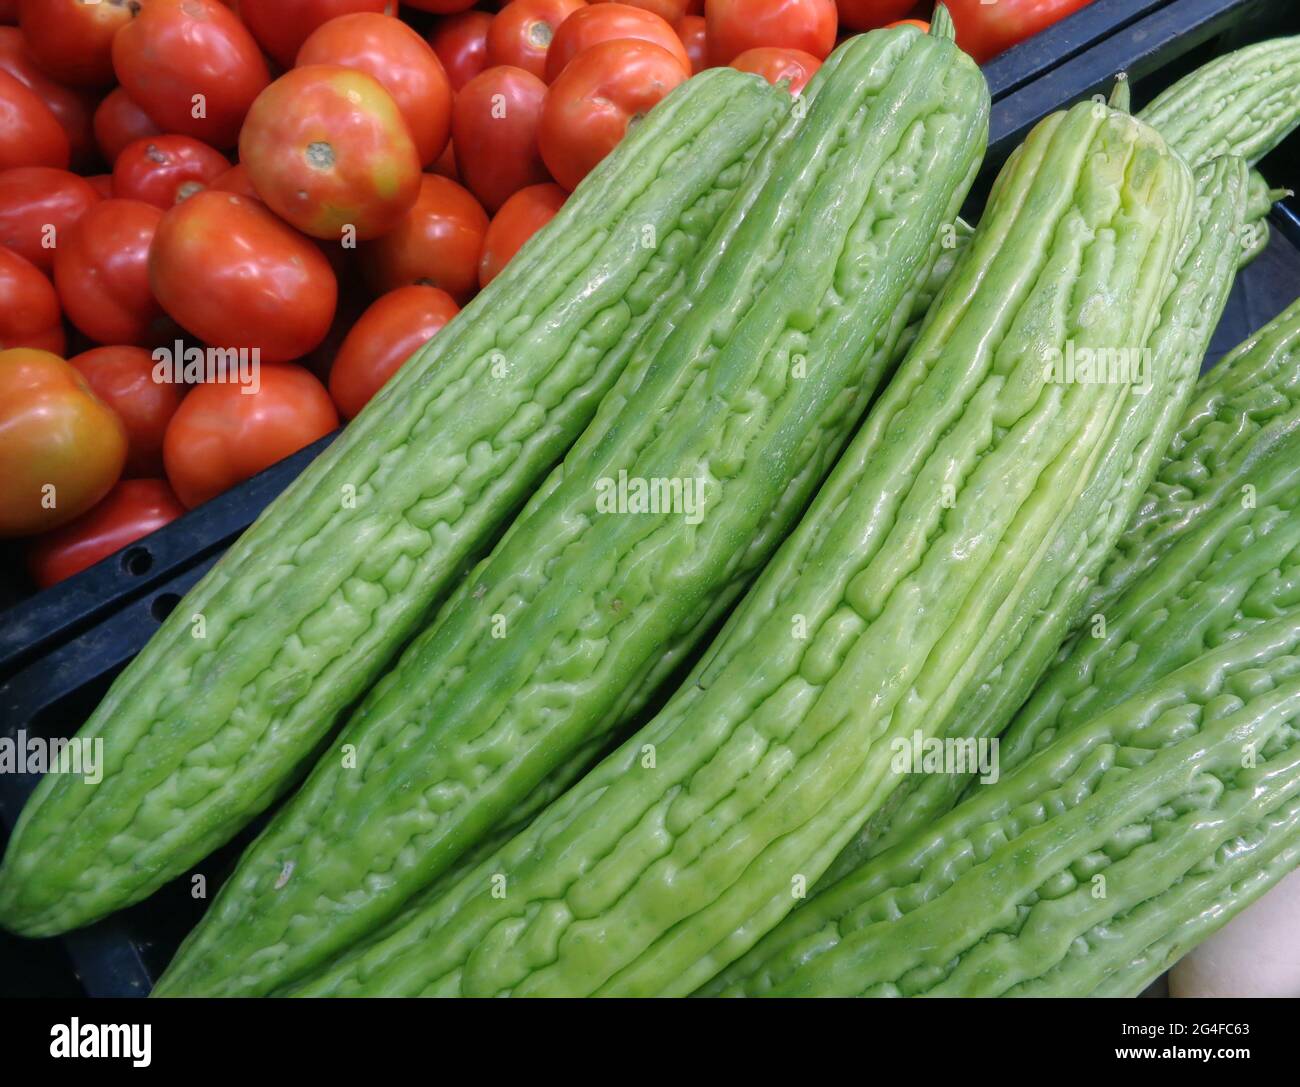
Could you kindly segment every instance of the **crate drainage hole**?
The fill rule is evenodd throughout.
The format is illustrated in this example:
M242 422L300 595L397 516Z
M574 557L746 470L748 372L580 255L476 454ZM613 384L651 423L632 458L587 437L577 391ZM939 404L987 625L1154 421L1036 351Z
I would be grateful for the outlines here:
M147 573L152 567L152 554L146 547L134 547L126 551L122 560L122 565L127 572L135 576L141 576Z
M159 622L163 622L174 609L181 599L180 595L173 593L166 593L160 595L153 600L150 610L153 617Z

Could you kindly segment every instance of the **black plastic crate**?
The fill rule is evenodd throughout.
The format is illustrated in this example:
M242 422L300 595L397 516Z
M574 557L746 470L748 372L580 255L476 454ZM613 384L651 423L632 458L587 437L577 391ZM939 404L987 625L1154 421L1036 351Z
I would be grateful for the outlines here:
M124 551L47 592L0 613L0 735L67 736L75 732L113 680L190 587L209 569L224 549L329 441L328 437ZM995 96L989 154L966 213L975 220L996 170L1033 125L1054 110L1110 88L1118 72L1132 76L1137 108L1190 69L1223 52L1264 37L1300 31L1300 10L1287 0L1101 0L986 67ZM43 944L50 956L65 953L83 989L91 995L144 995L263 822L264 817L194 870L207 877L207 900L197 902L189 894L191 872L136 906L88 928ZM1270 249L1240 275L1207 359L1207 367L1300 296L1300 203L1292 198L1274 208ZM1274 185L1300 184L1300 132L1260 165ZM0 836L6 836L35 780L0 774ZM45 977L9 985L12 991L36 993L56 990ZM29 948L30 964L17 963L12 970L56 968ZM0 962L17 957L12 944L0 941Z

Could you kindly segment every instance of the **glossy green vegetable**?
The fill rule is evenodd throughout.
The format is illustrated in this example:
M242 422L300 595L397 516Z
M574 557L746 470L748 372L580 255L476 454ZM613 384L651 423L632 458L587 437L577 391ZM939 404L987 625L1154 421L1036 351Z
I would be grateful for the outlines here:
M1056 381L1044 365L1050 351L1147 346L1167 293L1178 248L1188 228L1193 195L1190 171L1149 128L1123 114L1086 104L1042 123L1002 173L983 221L908 356L800 524L765 570L690 680L656 717L496 853L453 884L416 901L385 928L287 992L308 995L417 994L687 994L740 955L783 917L895 784L890 739L928 731L949 712L983 643L997 638L1027 594L1049 543L1089 482L1090 469L1131 399L1129 384Z
M58 775L45 778L22 814L0 871L0 925L31 936L75 928L144 897L231 837L293 782L344 710L362 694L569 448L623 368L642 332L681 302L686 266L702 247L784 107L779 92L737 72L708 71L668 97L578 189L550 226L443 332L419 353L313 465L281 495L186 598L116 683L78 735L104 740L104 780L92 789Z
M831 57L785 126L763 152L685 290L697 303L683 320L674 315L649 334L594 423L491 554L367 700L338 742L356 750L355 764L331 753L253 846L158 986L159 994L261 993L295 978L378 926L514 811L555 767L619 723L737 597L784 538L841 451L884 373L918 290L941 252L938 236L953 217L978 169L986 140L988 95L980 69L950 41L904 28L855 38ZM678 481L682 503L647 510L604 504L618 481Z
M995 785L983 787L936 823L868 863L799 912L704 990L712 995L1132 996L1300 862L1300 609L1293 609L1203 656L1057 740Z

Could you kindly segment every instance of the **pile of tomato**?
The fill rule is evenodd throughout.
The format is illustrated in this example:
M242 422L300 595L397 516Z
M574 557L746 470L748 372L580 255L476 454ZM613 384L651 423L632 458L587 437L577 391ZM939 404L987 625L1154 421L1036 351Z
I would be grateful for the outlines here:
M52 585L330 432L358 412L413 351L436 334L562 206L568 194L621 139L628 125L696 71L720 64L755 72L797 94L844 35L928 16L933 4L904 0L515 0L503 4L459 0L390 0L0 0L0 537L20 537L36 584ZM983 60L1089 0L948 0L962 45ZM243 351L257 362L253 381L182 365L192 349Z

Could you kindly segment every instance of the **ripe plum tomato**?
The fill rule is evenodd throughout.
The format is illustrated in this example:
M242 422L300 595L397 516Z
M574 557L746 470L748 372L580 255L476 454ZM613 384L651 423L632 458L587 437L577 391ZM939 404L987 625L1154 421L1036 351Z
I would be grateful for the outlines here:
M685 15L677 23L675 29L682 42L690 62L692 74L697 74L709 66L706 38L706 21L701 15Z
M189 137L176 135L164 135L137 140L125 148L117 158L113 171L114 197L144 201L165 210L206 187L209 182L227 172L232 167L225 157L211 146Z
M268 68L253 36L233 12L216 0L148 0L136 18L122 28L113 39L113 60L117 78L130 96L165 132L191 136L220 148L231 148L239 138L240 128L252 102L270 81Z
M523 188L505 202L490 223L484 242L479 268L479 285L484 288L499 273L522 246L557 214L568 196L565 190L552 182Z
M333 431L340 421L325 386L305 368L289 363L264 363L258 371L259 383L253 393L244 391L252 387L229 382L198 384L188 393L172 419L165 436L164 453L167 477L182 504L192 509Z
M749 49L766 46L803 50L822 60L830 53L836 42L837 12L834 0L706 0L705 14L710 62L714 65L728 65L736 56Z
M510 0L494 18L487 36L487 65L510 65L524 69L541 79L545 79L547 52L556 32L568 16L585 6L585 0Z
M150 248L163 213L158 208L140 201L109 199L92 206L66 234L55 253L54 279L65 314L87 337L99 344L153 345L165 337L169 327L149 286L148 265Z
M261 201L253 187L246 167L242 164L236 164L210 182L206 188L211 190L228 192L251 199Z
M101 197L90 181L66 171L43 167L23 167L0 173L0 246L5 246L24 257L48 275L52 270L55 252L61 238Z
M838 13L838 20L842 27L855 31L866 31L883 27L905 17L917 5L914 0L835 0Z
M133 346L106 346L89 350L70 359L70 363L82 376L95 394L123 420L128 436L128 453L124 474L128 476L159 476L162 470L162 441L168 424L184 395L184 388L174 382L155 380L156 361L148 350Z
M129 144L141 138L162 135L161 130L141 108L135 104L121 87L117 87L102 100L93 115L93 128L96 142L103 159L111 167L122 150Z
M71 154L69 137L55 116L39 97L7 72L0 70L0 171L25 166L45 166L66 170L70 164Z
M420 195L414 207L392 232L363 246L361 255L363 271L373 291L381 295L407 284L422 284L442 288L460 305L464 305L477 290L479 261L489 221L486 213L471 193L450 179L430 174L423 177Z
M228 192L200 192L169 210L160 222L149 261L149 278L154 294L165 311L185 329L210 347L258 350L263 363L296 359L312 350L327 334L337 302L337 282L327 259L316 245L281 222L260 203Z
M358 13L394 14L398 6L395 0L239 0L239 15L263 49L284 69L293 67L300 47L309 35L319 27L340 16Z
M362 314L343 341L329 374L329 391L341 415L347 419L354 418L401 366L459 312L459 307L447 293L437 288L420 285L409 285L383 295Z
M955 27L958 46L982 63L1036 34L1089 4L1092 0L1001 0L997 5L990 5L980 0L953 0L947 6Z
M605 41L579 54L550 87L542 112L538 142L544 162L557 182L571 191L622 139L630 123L642 116L690 75L674 55L651 42L631 40Z
M389 16L365 13L336 17L313 32L301 46L296 65L334 65L369 73L389 92L404 117L419 154L421 164L427 166L442 153L450 134L452 89L438 56L426 41L405 23Z
M94 395L78 372L59 356L39 349L0 350L0 537L24 536L51 530L74 519L96 504L119 479L128 446L125 429L117 415Z
M419 193L422 164L405 121L393 98L371 75L335 66L313 65L289 71L263 92L251 108L240 139L240 156L259 195L271 209L295 227L314 237L337 241L354 231L356 239L370 239L388 232L411 209Z
M760 75L770 83L776 85L782 80L787 81L790 94L799 94L823 63L812 55L801 50L769 47L760 47L748 50L733 59L730 66L735 69Z
M116 33L138 15L144 0L21 0L20 26L32 54L43 70L63 84L81 87L107 87L113 83L112 42Z
M428 39L438 56L449 79L453 91L457 92L486 66L487 36L494 17L488 12L473 10L450 16L440 21L430 34Z
M69 87L55 80L37 64L20 32L16 28L0 27L0 70L8 73L44 103L68 136L72 163L79 168L92 160L95 149L93 130L93 117L96 101L92 92Z
M546 57L546 79L551 83L576 55L600 42L621 39L645 40L661 46L677 58L685 70L690 71L691 61L681 40L671 25L655 14L624 3L609 2L593 4L578 9L564 21L556 32Z
M31 541L27 553L28 569L39 588L48 588L134 543L184 514L185 510L168 485L162 479L130 479L121 481L97 504L75 520Z
M0 349L29 348L61 354L66 344L57 293L45 275L33 264L9 249L0 247Z
M700 14L703 9L703 0L623 0L630 5L658 16L673 26L684 16L690 14ZM589 0L594 4L608 2L608 0Z
M525 70L503 64L487 69L468 82L456 97L452 119L454 143L458 149L457 168L464 183L490 213L498 209L510 195L527 186L550 180L538 147L538 128L547 88L541 80Z

